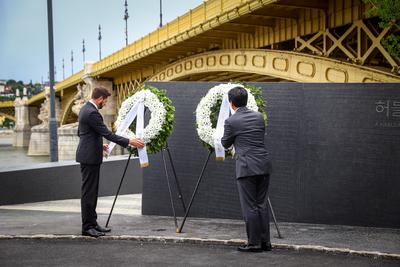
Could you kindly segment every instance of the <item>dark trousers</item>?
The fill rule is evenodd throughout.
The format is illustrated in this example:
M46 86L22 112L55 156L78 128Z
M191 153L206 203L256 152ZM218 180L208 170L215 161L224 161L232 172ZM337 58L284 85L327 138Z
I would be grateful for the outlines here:
M260 245L261 242L270 242L269 218L268 199L269 175L260 175L256 176L243 177L236 180L237 182L242 211L246 226L246 230L248 238L248 243L254 245Z
M82 183L81 192L81 206L82 226L82 230L85 231L91 228L94 228L97 224L97 215L96 210L98 195L99 180L100 168L101 164L95 165L81 164Z

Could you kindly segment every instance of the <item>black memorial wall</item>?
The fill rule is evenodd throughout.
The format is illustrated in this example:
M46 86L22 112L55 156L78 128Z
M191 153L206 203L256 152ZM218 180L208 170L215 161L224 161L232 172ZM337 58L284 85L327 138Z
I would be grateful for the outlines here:
M390 227L400 228L400 84L311 84L289 83L251 83L262 88L268 115L266 143L272 157L273 167L270 188L270 198L279 221ZM149 84L165 90L176 108L174 130L169 140L169 144L185 201L188 202L208 152L202 147L195 130L195 111L198 103L211 87L221 83L203 82L154 82ZM222 163L211 158L190 213L192 217L241 218L240 204L234 177L234 161L228 158ZM172 215L171 207L161 154L150 156L150 167L144 170L142 214L153 215ZM178 215L184 215L179 201L175 197L175 204ZM173 193L176 197L176 188L172 182ZM172 172L169 167L170 178L173 183Z

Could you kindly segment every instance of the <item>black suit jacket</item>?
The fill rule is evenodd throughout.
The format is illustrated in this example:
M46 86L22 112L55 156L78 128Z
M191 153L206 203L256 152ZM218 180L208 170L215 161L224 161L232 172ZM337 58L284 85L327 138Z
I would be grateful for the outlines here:
M85 164L101 164L103 159L103 137L110 141L118 144L126 148L129 144L129 139L113 134L104 124L103 119L101 115L95 106L92 103L88 102L81 108L79 115L79 120L78 135L80 138L76 153L76 161Z
M236 178L267 174L271 172L271 164L268 152L265 147L264 141L265 131L265 124L261 113L250 110L246 107L239 107L234 115L225 120L224 131L224 135L221 141L222 145L226 148L228 148L233 144L235 148L235 153L234 157L236 160Z

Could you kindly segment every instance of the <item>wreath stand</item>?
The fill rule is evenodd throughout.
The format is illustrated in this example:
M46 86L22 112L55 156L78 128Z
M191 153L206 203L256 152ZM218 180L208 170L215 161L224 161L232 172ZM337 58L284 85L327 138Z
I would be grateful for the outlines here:
M108 227L109 222L115 205L117 198L119 194L120 189L124 179L126 172L127 169L132 155L132 153L129 153L129 156L125 166L124 171L122 176L118 187L117 192L114 199L111 210L110 211L105 227Z
M178 228L178 224L175 209L170 182L169 176L167 168L167 165L165 157L165 152L168 156L169 160L172 170L176 185L177 189L178 197L180 200L182 204L183 209L185 213L187 212L182 193L178 178L177 177L173 160L167 142L166 145L161 151L163 162L166 179L171 203L171 207L173 212L175 227ZM121 186L125 177L126 171L128 167L132 154L133 153L130 153L127 161L116 193L106 224L107 228L117 199L121 188Z
M175 227L178 228L178 224L175 209L170 182L169 176L168 173L166 160L164 154L167 153L172 170L175 181L175 182L177 189L178 198L180 199L183 209L185 213L187 212L186 208L182 194L181 189L176 173L175 168L170 151L167 142L166 145L162 150L161 152L163 161L164 169L167 182L168 189L170 198L171 206L173 214Z
M207 157L206 161L204 163L200 174L196 185L192 195L187 209L186 210L182 223L176 231L178 233L182 233L182 230L186 220L188 216L194 199L197 193L199 186L204 174L204 172L208 164L210 158L214 150L210 150ZM269 208L270 208L273 219L278 235L279 238L283 238L279 229L273 208L269 198L268 196L268 200Z

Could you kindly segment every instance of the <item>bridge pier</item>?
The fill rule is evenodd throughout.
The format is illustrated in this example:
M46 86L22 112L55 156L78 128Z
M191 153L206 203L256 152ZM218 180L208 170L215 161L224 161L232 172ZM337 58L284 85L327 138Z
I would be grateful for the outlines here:
M46 87L45 92L45 100L42 104L40 109L40 113L37 117L41 120L41 123L32 127L31 130L31 134L29 142L28 156L46 156L50 154L49 135L50 96L50 89ZM60 116L61 112L60 103L59 99L56 96L55 106L57 123L60 121Z
M26 90L24 87L22 99L19 90L17 90L17 93L14 106L15 108L15 115L16 119L15 123L14 132L13 146L18 147L26 147L29 145L31 130L31 121L35 120L34 116L29 116L32 115L37 115L37 113L35 114L35 108L29 107L28 104L28 98L26 94ZM32 111L32 114L29 112Z
M102 87L107 89L111 94L111 95L108 99L106 106L101 109L100 112L101 113L103 117L104 123L110 130L115 119L117 108L117 100L116 102L117 97L116 93L113 89L113 85L112 81L106 80L101 80L95 79L89 76L84 76L83 79L86 84L90 86L90 91L91 93L93 89L97 87Z
M113 89L113 83L109 80L101 80L95 79L88 74L91 72L91 63L85 63L85 74L81 79L86 83L82 86L78 85L78 91L74 98L72 110L78 116L81 107L91 98L91 93L94 88L100 86L106 88L111 94L105 107L100 110L104 120L105 125L111 130L115 119L117 108L117 98L116 93ZM77 147L79 142L79 138L77 134L78 128L78 123L72 123L70 124L62 125L58 130L59 160L74 160Z

